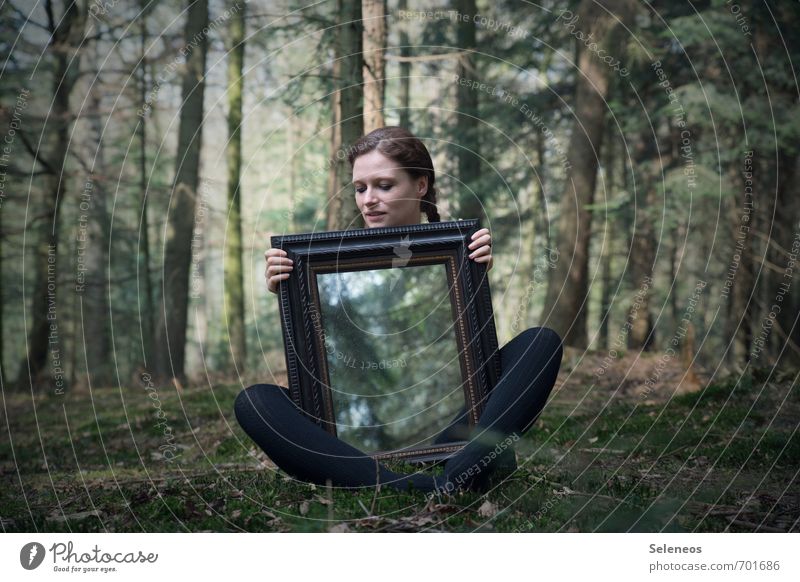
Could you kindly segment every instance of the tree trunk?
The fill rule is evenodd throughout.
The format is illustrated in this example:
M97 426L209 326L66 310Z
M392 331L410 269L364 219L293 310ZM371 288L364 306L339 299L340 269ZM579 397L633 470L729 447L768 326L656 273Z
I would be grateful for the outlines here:
M363 0L362 4L364 24L363 46L364 58L363 76L364 80L364 126L363 130L365 134L385 125L384 115L385 67L384 53L387 39L385 0Z
M399 66L400 87L399 104L399 122L400 126L411 130L410 105L411 62L401 60ZM401 57L409 57L411 53L410 48L410 42L408 32L408 20L399 23L399 31L400 53ZM398 7L399 11L404 12L407 8L407 0L399 0Z
M797 262L800 257L800 233L798 221L800 217L800 202L797 195L800 184L800 156L790 155L783 149L779 151L778 186L778 196L777 207L779 211L775 213L774 236L772 248L772 262L779 268L779 272L772 274L772 297L781 308L776 318L775 332L779 340L776 355L776 363L800 366L800 326L797 321L800 310L799 294L800 282L795 274L798 270ZM795 260L795 265L790 267L791 260Z
M84 203L88 204L87 230L85 239L85 285L81 285L83 297L79 302L83 325L81 330L83 337L79 339L85 347L86 367L86 378L94 388L111 384L112 376L111 345L107 280L106 276L110 231L110 226L106 202L108 177L104 154L103 123L100 116L101 104L99 93L102 89L102 83L98 78L92 88L90 123L92 130L92 139L97 148L92 166L92 174L86 182L81 196L80 213L84 214ZM78 246L80 250L82 236L78 234ZM76 352L79 346L73 346Z
M170 198L167 220L161 306L158 317L157 342L157 377L161 380L175 378L182 382L186 379L184 371L190 265L192 257L192 242L198 193L200 156L203 116L204 77L208 39L203 31L208 25L208 0L190 0L185 28L185 39L189 50L183 75L177 154L177 168Z
M586 208L593 203L599 155L601 156L607 93L612 69L579 42L577 54L579 71L576 76L575 123L570 139L567 155L569 170L561 201L558 234L558 250L560 258L549 281L545 311L549 316L547 324L561 335L566 345L585 348L587 343L586 323L588 300L588 273L591 214ZM607 0L603 2L584 0L580 6L574 26L586 35L593 35L599 45L607 45L609 54L619 54L622 48L612 40L619 21L624 25L629 21L632 10L627 0Z
M609 335L611 308L613 244L614 238L614 216L612 212L607 211L605 215L607 221L606 236L603 242L601 258L602 267L601 309L597 345L603 349L609 349ZM609 208L611 199L616 191L614 164L615 164L615 153L614 142L610 141L606 146L604 154L606 173L606 185L605 198L606 208Z
M362 101L363 65L363 54L362 50L363 30L361 2L347 2L343 0L337 0L337 12L340 16L340 23L337 30L334 73L336 88L333 94L334 126L332 134L332 148L331 169L329 180L328 230L340 230L363 227L363 222L359 215L352 185L352 173L347 158L347 150L363 133L363 105Z
M459 217L463 219L484 218L485 214L484 207L486 200L483 192L479 186L481 163L480 157L479 110L479 91L458 82L456 92L456 147L458 163L458 178L460 182L459 209ZM459 78L478 80L475 64L475 59L472 53L476 47L476 31L474 18L459 18L457 25L457 48L466 52L459 57L457 72ZM457 0L456 7L461 15L477 15L476 0Z
M649 351L654 347L654 325L650 307L653 285L653 273L656 261L656 248L657 244L654 225L654 216L658 214L657 204L658 198L657 189L665 173L671 170L676 162L675 148L671 141L672 131L666 118L659 127L655 127L655 136L649 127L640 133L635 147L633 164L640 177L638 183L641 189L637 194L638 201L635 207L637 211L634 223L635 229L632 234L630 256L630 278L636 293L629 308L627 320L631 325L627 340L627 347L632 350ZM662 145L658 148L654 140L660 140Z
M53 57L55 64L52 83L53 98L47 121L47 133L53 137L53 145L45 159L44 199L33 266L34 273L33 298L31 309L31 325L27 338L26 355L20 365L15 384L20 387L31 385L43 385L49 382L46 369L48 353L52 353L55 361L63 354L63 341L59 340L58 323L59 310L56 296L57 276L57 254L60 230L59 217L66 181L65 168L70 139L69 131L71 120L69 100L76 81L80 63L80 55L77 51L85 34L86 14L77 3L64 1L65 10L60 19L52 18L51 41L47 50ZM47 1L46 6L48 14L53 14L52 1Z
M140 47L139 80L139 92L140 112L138 126L139 156L139 187L142 198L141 203L139 230L140 249L138 255L138 271L137 275L143 282L144 305L139 305L142 330L142 354L143 364L145 369L155 365L154 351L155 311L151 266L149 232L148 200L147 145L147 62L146 58L147 24L146 0L140 0L141 15L139 19Z
M745 190L747 180L743 175L746 171L754 172L755 161L754 156L742 166L733 166L731 173L731 183L736 195L729 200L729 223L731 231L731 239L734 243L726 275L726 280L729 290L726 294L728 301L726 336L731 343L728 353L728 361L736 370L743 370L750 360L750 350L752 343L752 324L754 295L753 257L751 228L755 213L760 212L760 207L755 207L752 181L749 192Z
M227 231L226 236L227 240L224 271L225 277L225 305L227 338L231 351L232 362L238 374L242 372L246 361L246 339L244 315L243 258L241 218L241 193L240 188L243 69L245 46L245 5L238 0L232 0L232 8L235 12L231 18L230 29L230 39L231 47L228 56L228 99L229 103L228 122L227 167L228 173L228 213L226 223Z

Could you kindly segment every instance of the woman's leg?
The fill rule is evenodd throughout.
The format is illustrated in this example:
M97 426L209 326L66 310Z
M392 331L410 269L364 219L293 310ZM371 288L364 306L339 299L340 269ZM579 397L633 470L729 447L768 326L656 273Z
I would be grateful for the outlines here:
M412 484L419 491L433 491L437 484L432 476L425 474L402 475L389 470L372 458L329 433L303 415L290 398L287 390L272 384L256 384L242 391L236 398L234 409L238 421L247 434L254 440L279 467L295 478L323 485L329 480L336 487L374 487L377 483L403 490Z
M504 451L532 425L544 406L556 380L563 353L562 342L558 334L549 328L535 327L523 331L500 349L501 371L500 379L490 394L478 423L473 429L471 441L445 464L446 489L451 491L457 488L483 488L490 474L496 469Z

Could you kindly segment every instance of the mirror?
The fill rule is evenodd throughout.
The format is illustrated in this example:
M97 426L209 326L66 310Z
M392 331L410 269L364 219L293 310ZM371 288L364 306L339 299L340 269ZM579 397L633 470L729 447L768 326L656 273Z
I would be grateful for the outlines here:
M362 450L374 452L433 444L442 431L465 407L458 348L444 263L382 270L367 270L317 275L328 370L338 437Z
M486 266L468 259L470 235L480 228L477 219L406 226L313 233L272 237L273 247L283 248L294 262L293 274L278 287L290 393L294 401L310 419L348 443L377 458L401 458L410 462L445 459L463 447L471 426L477 422L487 396L499 377L499 358Z

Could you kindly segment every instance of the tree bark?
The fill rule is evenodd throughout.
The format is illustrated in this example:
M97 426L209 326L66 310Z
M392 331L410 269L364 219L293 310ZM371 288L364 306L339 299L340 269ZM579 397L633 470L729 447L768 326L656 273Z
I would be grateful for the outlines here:
M103 125L100 115L101 107L101 99L98 93L102 88L102 82L98 77L93 85L91 101L90 125L92 130L92 138L97 147L92 168L92 174L86 182L81 199L81 209L83 202L88 202L89 208L85 246L85 283L83 291L84 300L79 302L81 309L83 338L78 338L86 348L86 377L93 387L110 385L112 378L111 344L107 279L106 274L110 233L110 224L106 202L107 190L107 169L104 156ZM79 249L81 244L81 235L78 239ZM73 346L73 350L77 351L78 346Z
M656 262L656 239L654 221L658 211L656 207L658 200L657 190L664 174L672 169L677 159L672 141L672 130L667 120L663 120L661 127L656 127L654 136L649 128L640 134L636 143L634 153L634 166L639 175L640 191L636 193L638 201L635 207L637 211L634 222L635 226L631 241L630 262L630 278L636 292L628 311L628 321L631 327L627 339L627 347L632 350L650 351L654 346L654 325L650 307L653 285L653 274ZM656 148L655 140L661 141L661 146Z
M189 6L185 29L185 39L189 53L186 60L182 84L182 100L179 123L176 173L172 189L167 219L161 305L158 316L157 343L157 377L161 380L175 378L181 382L185 380L185 353L187 318L189 294L189 276L199 180L199 170L203 115L204 78L208 39L203 31L208 25L208 0L189 0Z
M333 118L331 168L329 175L329 183L328 230L341 230L363 227L363 222L359 215L352 185L352 173L347 158L347 150L363 133L363 54L362 50L363 28L361 2L347 2L343 0L337 0L337 12L340 16L340 22L337 31L334 71L336 89L333 94Z
M399 102L399 122L400 126L413 131L411 127L410 104L410 88L411 62L402 59L399 64L400 89ZM399 24L399 31L400 53L401 57L410 57L410 41L408 33L408 21L404 21ZM399 0L398 7L399 12L407 10L407 0Z
M364 126L363 130L365 134L385 125L384 112L385 77L385 64L384 55L387 37L385 0L363 0L362 5L364 24L364 34L363 38L364 60L363 74L364 80Z
M603 242L601 257L602 265L601 309L597 345L603 349L609 349L609 334L611 310L613 245L615 229L614 224L614 215L608 211L605 216L608 223L606 230L606 238ZM616 161L615 155L614 141L607 143L604 154L606 173L606 183L605 198L606 208L610 207L609 203L616 191L616 185L615 181L616 175L614 165Z
M729 200L729 226L734 244L726 276L730 284L726 322L726 336L731 343L727 360L735 369L743 370L750 360L750 350L752 343L752 323L755 291L754 286L753 244L751 232L756 213L761 209L754 204L753 185L756 181L755 172L756 161L754 156L749 163L745 162L744 166L734 166L731 170L731 181L736 195ZM747 170L753 173L750 192L746 191L746 179L743 175Z
M800 366L800 330L798 324L798 316L800 312L799 289L797 273L797 262L800 257L800 204L797 194L800 183L800 156L791 154L783 148L779 151L778 160L777 209L773 226L773 233L769 243L768 260L778 269L769 273L770 283L769 302L766 306L769 312L775 304L779 308L772 333L775 337L774 360L776 364ZM794 259L796 265L790 266Z
M602 151L605 112L611 69L593 53L579 43L577 53L579 71L576 78L575 123L570 139L567 156L569 167L568 177L563 194L558 227L558 250L560 258L549 281L544 314L549 314L548 325L561 335L566 345L585 348L587 344L588 272L591 215L587 207L593 203L599 157ZM591 34L598 44L607 46L609 54L619 54L621 48L614 38L618 22L612 14L624 24L629 21L632 10L627 0L608 0L601 2L584 0L580 6L574 26L587 36Z
M238 0L231 0L231 7L234 11L230 24L230 40L231 46L228 56L228 99L229 103L228 122L227 166L228 174L228 213L226 223L226 250L224 271L225 275L225 299L226 327L232 363L239 374L244 370L246 359L246 339L244 307L243 260L240 177L241 167L241 132L242 116L243 70L245 47L245 5Z
M140 112L138 126L139 156L139 185L142 198L140 215L139 234L138 272L137 277L143 279L142 294L144 298L143 305L140 297L139 311L141 319L143 353L141 354L145 370L155 364L154 351L155 312L150 253L148 202L147 143L147 61L146 57L147 29L147 0L140 0L141 14L139 18L140 52L139 75L139 94Z
M458 165L458 177L460 182L459 213L462 219L484 218L486 199L479 185L481 165L480 154L479 115L479 91L458 82L456 92L457 108L456 133L456 141ZM457 25L457 47L466 52L459 56L457 70L458 78L477 79L475 59L472 53L476 47L476 31L474 18L459 18ZM457 0L456 7L461 15L477 15L476 0Z

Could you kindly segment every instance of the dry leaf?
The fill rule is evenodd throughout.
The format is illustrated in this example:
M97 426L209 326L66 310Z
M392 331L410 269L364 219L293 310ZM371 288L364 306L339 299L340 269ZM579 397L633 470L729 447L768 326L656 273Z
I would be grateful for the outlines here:
M490 501L486 500L480 507L478 510L478 514L483 517L488 518L492 517L497 514L498 510L498 506Z
M345 533L350 531L349 527L347 523L340 523L333 526L328 529L328 532L333 533Z
M299 508L300 516L304 516L308 513L309 509L309 503L308 501L304 501L300 504Z

